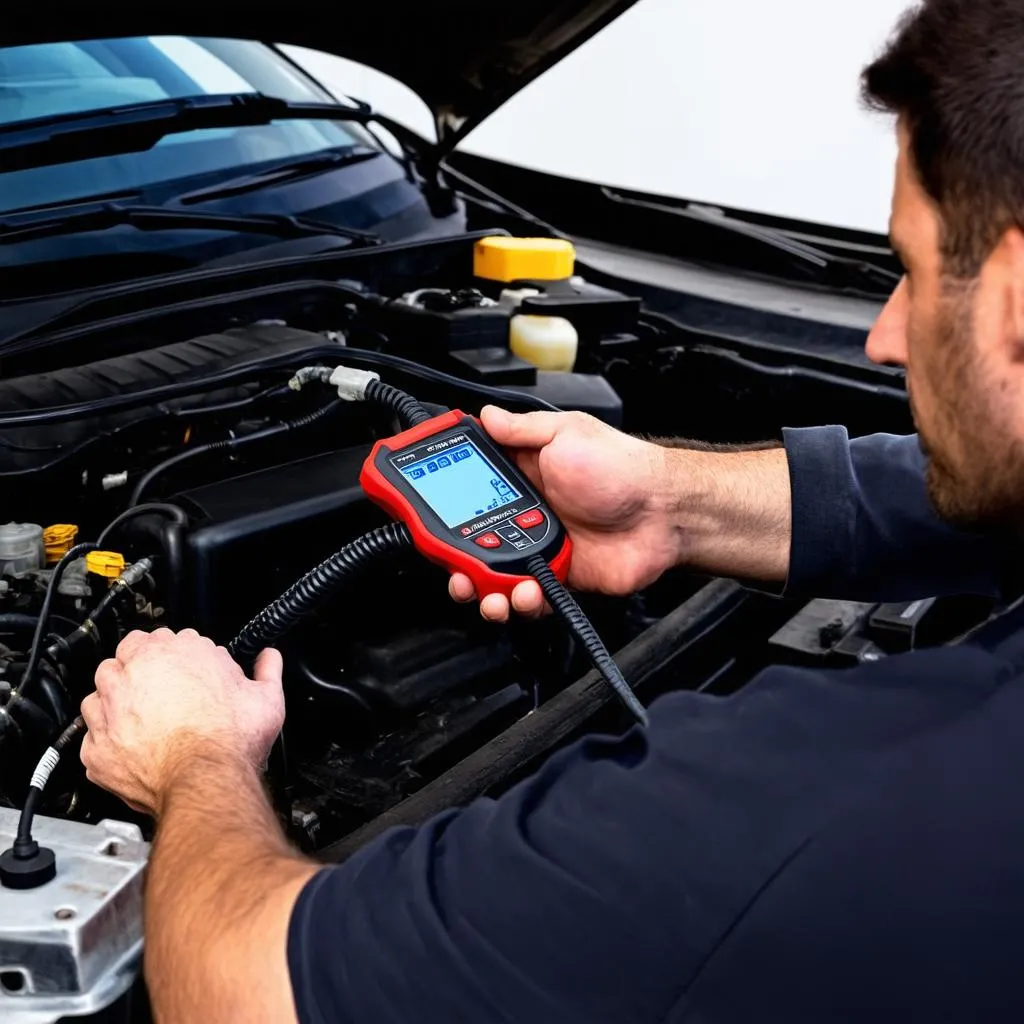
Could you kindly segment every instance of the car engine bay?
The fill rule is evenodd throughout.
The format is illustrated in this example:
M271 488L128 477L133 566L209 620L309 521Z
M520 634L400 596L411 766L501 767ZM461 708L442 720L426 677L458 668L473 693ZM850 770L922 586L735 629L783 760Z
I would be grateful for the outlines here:
M586 412L636 435L709 444L777 443L782 426L840 422L857 432L912 429L901 385L814 356L693 331L648 309L628 291L578 275L559 281L486 279L473 271L478 234L317 260L273 274L234 270L181 285L151 281L64 308L46 332L7 342L0 365L0 479L5 497L0 534L0 808L20 809L40 755L74 719L99 664L131 629L193 628L225 646L251 618L321 560L388 519L359 487L360 468L375 441L396 432L393 416L377 406L341 402L326 388L293 386L302 367L345 365L373 371L438 413L454 407L474 415L489 402L517 411L553 408ZM382 563L332 595L284 639L287 724L267 774L284 829L303 850L326 861L341 860L389 824L416 823L451 805L508 787L560 745L592 729L622 730L628 722L570 637L552 620L492 624L447 597L445 572L412 553ZM644 703L681 686L724 697L776 660L845 664L951 640L987 613L979 602L952 599L882 606L772 596L678 570L630 599L579 598ZM135 863L152 824L88 782L75 756L56 767L40 811L45 829L115 821L135 830L112 845L106 830L97 849L119 849ZM543 370L510 352L509 321L517 313L570 321L580 346L572 370ZM4 923L0 923L0 1001L21 991L74 995L74 984L5 963ZM54 586L54 566L81 541L100 546L70 563ZM9 817L0 817L0 846L7 846Z

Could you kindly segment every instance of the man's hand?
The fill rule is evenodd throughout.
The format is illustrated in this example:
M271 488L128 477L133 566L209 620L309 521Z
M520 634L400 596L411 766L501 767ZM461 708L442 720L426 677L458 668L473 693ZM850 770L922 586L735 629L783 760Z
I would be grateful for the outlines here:
M489 406L480 413L484 427L497 442L511 450L521 470L540 491L568 530L574 545L569 584L575 588L623 596L649 584L681 559L680 540L674 524L669 493L668 449L625 435L587 414L542 412L516 415ZM531 582L518 585L512 596L512 605L520 614L537 615L544 607L539 585ZM481 613L488 619L501 622L509 617L509 603L502 595L489 595L481 603ZM450 593L456 601L467 602L476 599L471 581L459 573L450 580Z
M82 745L81 758L90 779L119 796L136 808L158 816L176 774L194 758L210 751L256 767L264 763L284 720L281 656L274 650L264 651L256 665L254 680L248 679L226 651L190 629L177 634L165 628L151 633L133 632L120 643L115 658L103 662L96 672L96 692L85 699L81 711L89 730Z
M623 596L649 585L668 569L679 564L709 574L778 583L785 580L789 566L792 526L789 468L785 449L711 451L666 446L632 438L585 414L536 412L519 416L490 406L481 411L482 424L497 442L511 450L517 462L567 528L574 545L569 581L573 588ZM519 585L512 594L511 607L523 615L540 615L544 604L539 586L531 581ZM496 622L508 619L510 604L502 595L487 595L480 604L483 616ZM449 582L451 596L462 603L476 599L470 579L457 573Z

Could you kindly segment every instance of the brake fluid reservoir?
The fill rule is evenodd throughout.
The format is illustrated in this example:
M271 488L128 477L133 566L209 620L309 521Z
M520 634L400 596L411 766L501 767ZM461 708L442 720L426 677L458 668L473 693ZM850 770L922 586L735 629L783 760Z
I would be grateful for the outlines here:
M0 526L0 576L41 569L44 565L43 528L36 524L7 523Z
M520 358L542 370L567 372L573 370L578 350L578 334L572 323L559 317L517 314L511 318L509 339L511 351Z

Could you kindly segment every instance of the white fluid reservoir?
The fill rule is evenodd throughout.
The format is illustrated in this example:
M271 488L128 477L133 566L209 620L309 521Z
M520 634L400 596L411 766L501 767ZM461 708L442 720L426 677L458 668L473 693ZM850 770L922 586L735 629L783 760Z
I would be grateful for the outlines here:
M578 333L570 321L559 317L519 314L512 317L510 324L510 348L515 355L542 370L567 372L573 370L578 350Z
M8 523L0 525L0 576L44 568L45 563L45 553L43 539L43 528L35 524Z

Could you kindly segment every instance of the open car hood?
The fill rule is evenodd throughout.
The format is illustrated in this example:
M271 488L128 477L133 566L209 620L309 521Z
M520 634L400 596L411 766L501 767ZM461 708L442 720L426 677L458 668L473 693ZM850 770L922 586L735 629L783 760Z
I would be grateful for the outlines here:
M245 38L297 45L346 57L398 79L414 90L434 112L442 147L447 149L518 91L634 4L637 0L519 0L512 4L481 5L478 0L445 0L416 4L371 0L358 4L304 4L295 9L275 5L237 7L188 1L165 5L109 5L67 8L56 19L46 5L25 8L0 31L0 46L81 39L161 35Z

